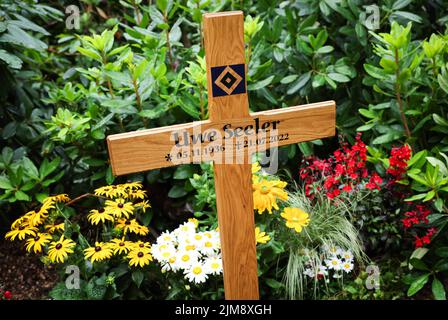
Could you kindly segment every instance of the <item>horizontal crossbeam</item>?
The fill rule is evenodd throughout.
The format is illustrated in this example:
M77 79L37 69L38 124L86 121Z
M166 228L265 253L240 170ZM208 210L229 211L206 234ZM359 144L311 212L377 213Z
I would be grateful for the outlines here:
M280 146L328 137L335 135L335 101L329 101L316 103L273 110L251 113L249 118L215 121L208 120L119 134L106 137L114 175L121 175L153 169L172 166L184 163L198 163L212 160L217 163L229 163L222 157L226 157L224 150L233 149L235 158L239 154L261 151L274 146ZM225 145L225 149L221 148Z

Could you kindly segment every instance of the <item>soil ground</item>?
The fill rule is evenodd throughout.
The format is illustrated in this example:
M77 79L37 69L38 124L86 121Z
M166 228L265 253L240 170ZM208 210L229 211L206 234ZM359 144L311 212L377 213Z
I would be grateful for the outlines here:
M55 270L45 266L41 263L38 256L31 254L27 254L20 242L13 242L1 239L0 242L0 289L11 291L14 300L33 299L48 299L48 293L57 281L58 277Z

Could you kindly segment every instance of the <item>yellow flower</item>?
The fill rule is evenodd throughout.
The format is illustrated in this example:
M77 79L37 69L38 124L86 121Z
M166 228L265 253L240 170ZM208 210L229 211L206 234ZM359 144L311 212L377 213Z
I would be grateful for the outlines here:
M128 260L129 259L129 265L138 267L136 266L144 267L144 266L149 264L149 262L153 260L153 258L151 254L147 251L146 250L142 250L134 249L135 250L131 250L127 256Z
M29 225L32 226L37 226L41 224L48 218L48 214L49 210L54 209L55 207L53 202L47 201L48 202L44 202L40 208L30 211L24 215L28 220Z
M146 191L144 190L130 190L127 195L127 198L134 199L140 199L144 200L146 197Z
M121 198L120 198L113 201L111 200L107 200L105 204L106 204L106 211L111 214L117 218L125 217L128 218L133 213L134 207L131 202L125 202L125 200Z
M133 247L133 243L129 241L124 240L124 236L122 239L118 239L116 238L111 240L110 244L109 242L109 247L113 252L113 254L123 254L121 253L127 254Z
M305 227L309 224L310 220L309 218L309 214L298 208L293 208L287 207L289 208L285 208L281 215L286 221L286 226L289 228L293 228L296 232L300 233L301 232L303 227Z
M68 196L67 194L58 194L60 195L50 196L44 199L43 203L49 202L50 203L56 202L57 203L65 203L70 201L71 200Z
M120 219L119 218L118 223L115 227L124 231L124 234L127 234L129 232L135 233L140 235L144 235L148 234L149 231L147 227L143 226L140 225L136 220L137 219L128 220L124 219Z
M151 206L148 200L145 200L134 204L135 207L138 208L139 208L145 213L147 208L150 208Z
M261 214L266 210L271 214L273 208L278 210L277 200L281 200L285 201L289 198L287 192L283 190L286 187L287 183L280 180L267 180L253 175L253 191L254 209L258 210L258 213Z
M198 219L194 218L190 218L189 217L188 222L192 222L194 223L196 228L198 227L199 223Z
M114 219L113 216L107 211L103 208L98 209L100 210L91 210L87 218L92 225L97 225L101 222L104 223L107 221L112 221L113 223Z
M126 183L119 185L121 187L128 190L139 189L140 189L144 186L139 182L129 182L127 183Z
M111 257L113 253L111 248L110 248L109 244L101 242L96 242L94 247L90 247L84 250L85 260L89 259L93 264L95 261L102 261Z
M44 226L48 233L52 234L58 231L64 231L65 229L65 224L63 221L62 223L55 224L57 223L48 224Z
M68 256L68 254L73 253L73 249L75 246L75 242L69 239L64 239L64 235L62 235L59 240L60 241L54 242L53 242L49 245L49 249L48 256L51 262L56 263L54 262L58 262L63 263Z
M268 242L271 239L270 236L263 231L264 232L261 232L259 227L256 227L255 229L255 233L256 243L264 244Z
M133 251L134 250L140 250L147 251L149 254L151 251L151 244L148 242L138 241L136 242L131 242L130 245Z
M40 253L42 252L42 248L48 243L49 243L51 239L51 235L50 235L46 233L40 233L38 232L35 236L26 240L26 250L30 253L32 249L35 253Z
M261 167L258 161L252 164L252 174L254 174L261 170Z
M104 196L111 198L119 197L122 196L126 195L126 192L124 188L119 185L108 185L110 186L105 186L95 189L94 193L95 195Z
M37 228L28 226L26 225L18 225L18 226L10 231L5 235L5 239L9 239L8 238L12 241L17 237L19 240L23 240L26 236L35 236L37 232Z
M20 225L24 226L28 226L28 216L25 215L15 220L11 225L11 229L17 229Z

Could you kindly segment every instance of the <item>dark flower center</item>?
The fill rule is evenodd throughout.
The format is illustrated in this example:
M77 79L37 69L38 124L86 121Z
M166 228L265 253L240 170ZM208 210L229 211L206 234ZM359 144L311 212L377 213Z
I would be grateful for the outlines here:
M120 242L119 245L120 246L124 246L125 245L124 242Z
M140 246L139 247L143 248L144 246L144 244L142 243L138 245Z
M106 209L102 208L98 210L99 213L103 213L106 211L104 210Z
M139 252L138 255L139 258L143 257L145 255L141 252Z
M107 191L105 192L109 191L109 188L105 188L104 191Z
M95 249L96 253L97 252L101 251L101 247L100 246L96 246Z
M58 250L62 248L62 244L58 243L58 244L54 247Z
M38 236L37 236L33 239L36 241L37 241L41 238Z
M35 209L34 211L36 214L40 212L40 207L39 209Z
M130 225L131 222L129 220L125 222L126 225Z
M117 189L117 186L112 186L113 189Z
M18 229L20 230L24 230L25 229L24 226L20 225Z
M121 203L120 202L117 206L119 207L117 208L123 208L123 204Z

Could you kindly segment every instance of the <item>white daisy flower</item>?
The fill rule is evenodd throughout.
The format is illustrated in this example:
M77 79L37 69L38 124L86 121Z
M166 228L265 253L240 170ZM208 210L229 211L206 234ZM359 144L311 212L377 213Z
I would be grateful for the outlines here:
M201 251L201 253L207 256L211 256L216 255L220 248L220 242L213 239L210 239L206 237L204 237L203 240L200 251Z
M186 223L182 224L176 229L172 232L178 237L182 237L186 235L190 235L195 233L196 229L194 222L184 222Z
M344 261L341 266L341 268L344 272L349 273L353 270L354 266L354 264L350 261Z
M341 257L346 261L352 261L354 257L351 251L347 250L348 251L345 251L341 253Z
M176 252L174 245L166 243L157 243L152 246L151 252L153 256L157 261L162 262L166 262L177 253Z
M182 269L184 270L189 269L192 265L197 263L198 261L198 252L193 250L187 251L183 250L185 251L179 251L177 252L175 261L173 264L174 267L178 269Z
M315 274L314 270L311 268L306 268L303 273L305 275L311 278L314 278Z
M329 259L325 260L325 263L328 268L336 271L340 270L341 268L342 261L335 256L334 256Z
M158 237L156 242L161 244L165 243L174 244L176 241L177 240L175 235L167 231L165 231Z
M201 263L199 262L195 262L195 263L191 265L191 267L186 270L185 271L185 278L192 282L196 283L196 284L205 282L206 281L208 277L205 266Z
M221 274L223 269L222 266L222 259L216 256L212 257L210 257L206 259L204 264L206 269L206 272L210 274L214 274L217 275Z
M343 251L340 247L336 246L330 246L325 249L330 255L334 256L341 255L341 254Z

